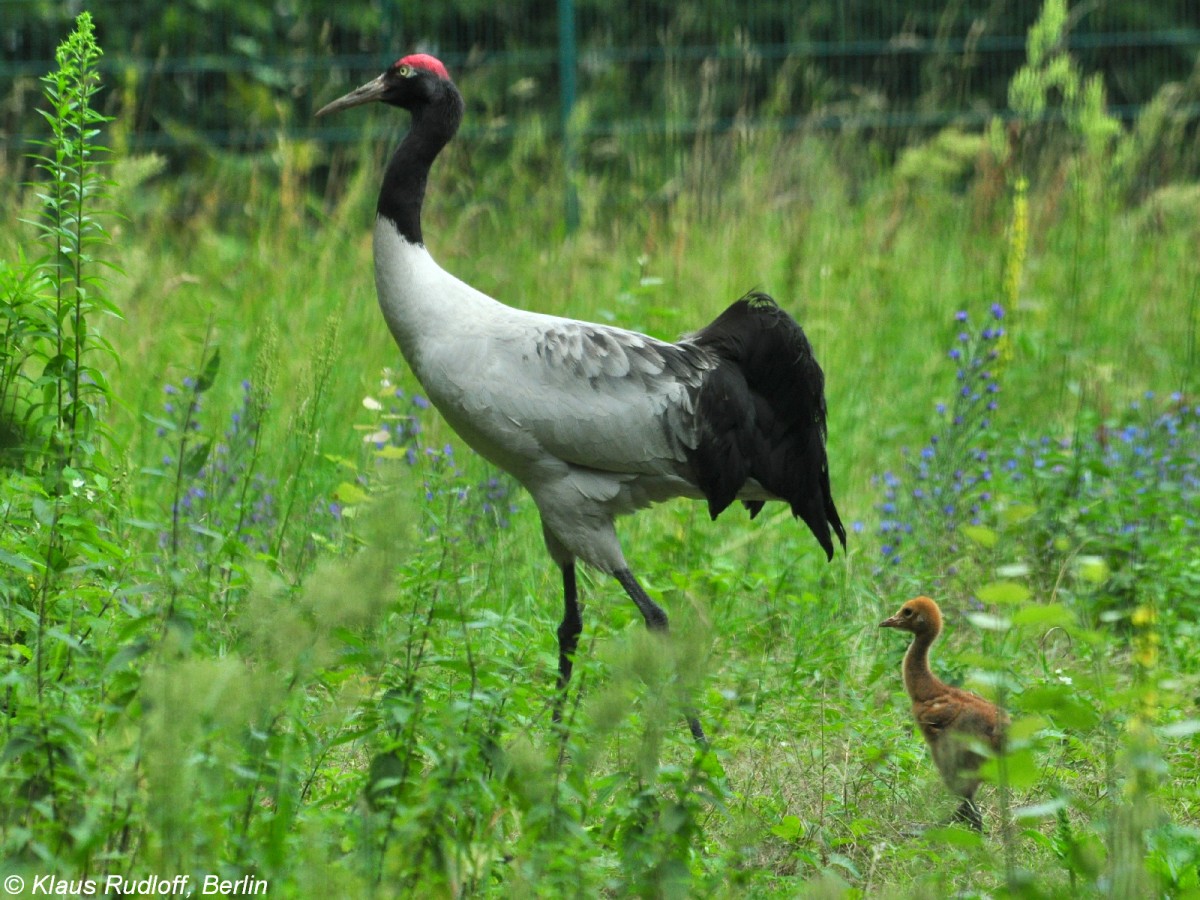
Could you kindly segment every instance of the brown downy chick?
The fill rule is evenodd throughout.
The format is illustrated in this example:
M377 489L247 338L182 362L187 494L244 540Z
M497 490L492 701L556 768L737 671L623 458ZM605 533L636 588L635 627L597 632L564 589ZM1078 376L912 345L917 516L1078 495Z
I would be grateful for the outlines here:
M1006 714L995 705L973 693L947 685L935 676L929 666L929 649L942 631L942 617L936 602L923 595L906 602L897 613L880 623L880 627L894 628L911 632L914 638L904 658L902 671L905 688L912 701L912 711L942 778L951 791L963 798L954 818L982 831L982 816L973 801L980 783L977 771L984 757L970 748L976 740L998 754L1003 748L1004 732L1009 720Z

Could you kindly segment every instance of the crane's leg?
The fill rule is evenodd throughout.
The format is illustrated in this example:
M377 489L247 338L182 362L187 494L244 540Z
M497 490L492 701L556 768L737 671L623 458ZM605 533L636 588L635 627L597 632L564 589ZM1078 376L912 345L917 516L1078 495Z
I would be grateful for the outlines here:
M982 832L983 828L982 814L974 802L972 790L971 795L964 797L953 816L953 820L967 825L977 831Z
M564 617L557 630L559 649L559 666L558 691L553 710L553 721L557 724L561 722L562 710L573 668L573 656L577 648L579 636L582 630L582 620L578 600L575 566L573 562L562 565L564 596Z
M615 571L615 576L642 614L648 630L665 634L668 630L669 624L666 612L648 596L630 570L626 568ZM687 708L685 712L688 726L694 738L702 747L707 748L708 742L704 731L693 710Z

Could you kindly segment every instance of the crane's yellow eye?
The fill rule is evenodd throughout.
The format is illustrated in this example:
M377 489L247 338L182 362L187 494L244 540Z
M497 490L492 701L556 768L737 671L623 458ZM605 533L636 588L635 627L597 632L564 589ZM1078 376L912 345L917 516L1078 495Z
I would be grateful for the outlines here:
M405 64L401 64L396 68L396 72L403 77L410 77L415 74L415 70L412 66Z

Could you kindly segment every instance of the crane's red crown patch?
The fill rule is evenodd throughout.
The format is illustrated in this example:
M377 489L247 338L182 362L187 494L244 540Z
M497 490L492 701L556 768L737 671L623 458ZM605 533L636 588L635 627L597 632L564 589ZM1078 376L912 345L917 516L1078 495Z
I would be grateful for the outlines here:
M436 58L427 54L416 53L406 56L398 60L393 66L407 65L428 71L445 80L451 80L448 72L443 64Z

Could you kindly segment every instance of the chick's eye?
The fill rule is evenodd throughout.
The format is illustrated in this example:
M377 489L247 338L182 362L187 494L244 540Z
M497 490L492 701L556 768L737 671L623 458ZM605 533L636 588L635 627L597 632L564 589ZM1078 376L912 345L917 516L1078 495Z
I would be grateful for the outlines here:
M907 608L902 611L902 615L907 618L912 616L912 609Z

